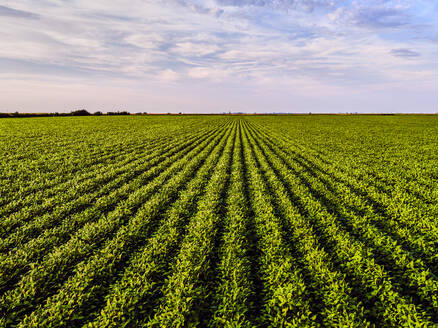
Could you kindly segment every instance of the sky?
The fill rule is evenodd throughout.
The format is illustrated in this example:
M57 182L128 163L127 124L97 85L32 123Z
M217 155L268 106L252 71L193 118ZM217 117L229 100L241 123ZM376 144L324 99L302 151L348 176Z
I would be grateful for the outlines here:
M412 0L195 0L92 0L24 0L0 1L0 112L68 112L79 109L93 111L168 112L202 113L239 112L257 113L272 112L314 113L373 112L409 112L438 113L438 1Z

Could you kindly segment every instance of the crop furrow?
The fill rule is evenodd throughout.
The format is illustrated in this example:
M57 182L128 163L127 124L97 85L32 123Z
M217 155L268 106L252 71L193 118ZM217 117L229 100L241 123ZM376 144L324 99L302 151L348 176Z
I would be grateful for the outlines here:
M365 172L362 166L353 170L351 169L346 169L342 163L336 162L328 164L321 160L321 156L314 156L307 159L310 155L309 149L296 145L299 151L295 153L290 146L290 140L285 148L285 152L293 152L300 158L308 162L309 166L327 175L332 179L339 180L344 183L359 196L363 197L372 205L375 212L389 218L394 217L409 229L419 230L424 234L426 238L432 236L428 231L433 230L434 243L436 243L438 225L434 217L438 214L438 206L428 206L423 209L424 203L412 200L404 190L399 191L393 186L388 189L388 185L384 188L375 184L375 179L373 179L369 172ZM276 134L277 138L274 143L282 145L282 143L279 139L287 140L284 134L280 135L271 131L269 138ZM435 200L437 195L429 197L432 204L436 204ZM394 200L398 200L397 206L394 206ZM402 179L401 186L406 185ZM319 161L322 168L317 167ZM437 190L431 187L427 190ZM386 188L392 193L385 192Z
M212 319L208 325L212 327L254 327L255 325L250 318L250 309L254 306L251 302L254 298L254 290L251 285L251 274L250 270L251 264L248 255L248 241L246 221L249 214L245 197L244 182L244 175L242 161L242 147L241 140L240 121L237 133L236 142L233 153L233 160L231 169L230 186L227 193L227 210L224 220L225 231L221 243L222 244L218 276L216 279L221 281L215 293L214 301L212 306L215 310Z
M197 172L196 176L188 185L169 211L163 223L155 234L148 240L148 244L143 249L132 261L123 274L120 280L115 283L106 297L105 307L100 311L96 311L97 318L85 326L92 327L117 327L128 321L132 326L137 326L151 315L153 308L158 305L159 298L163 296L160 291L163 286L165 277L169 274L184 233L187 225L191 226L195 216L195 209L199 209L199 205L208 189L207 188L215 167L220 159L225 154L222 146L217 148L202 168Z
M176 201L180 192L207 160L217 146L221 150L228 137L226 133L219 145L216 143L203 150L200 154L191 160L189 164L170 181L162 186L162 191L154 196L144 204L138 213L131 219L127 225L121 228L113 239L107 242L103 248L94 255L86 262L82 262L76 269L74 275L69 278L56 294L49 298L45 304L23 320L18 327L39 327L49 324L53 327L79 325L90 310L92 310L99 301L103 297L114 280L123 269L131 257L146 243L153 232L160 224L161 215L172 202ZM72 304L67 304L72 297L76 301Z
M60 226L50 230L46 230L44 234L28 243L23 245L14 253L10 252L0 257L0 271L2 279L0 281L1 290L12 284L21 274L30 269L27 264L38 260L52 248L62 243L68 242L69 238L74 237L69 233L80 228L85 224L89 224L97 220L113 210L116 205L126 200L129 195L135 192L150 180L158 175L175 161L181 158L190 151L198 144L209 137L208 135L200 140L181 146L175 154L166 154L163 159L155 159L162 162L158 165L144 172L136 179L111 193L106 197L99 199L95 206L75 216L67 218Z
M384 266L389 275L394 281L394 287L401 295L405 295L412 299L414 303L427 309L430 315L436 320L436 316L438 308L438 282L435 276L429 272L428 268L420 259L413 257L410 253L405 251L397 242L377 229L371 222L370 217L359 215L343 205L348 201L348 194L344 198L341 193L334 194L317 180L312 180L311 177L307 177L301 173L299 173L303 182L309 189L310 193L315 195L324 206L328 212L335 216L346 231L357 240L370 249L370 254L375 260L377 264ZM339 201L346 198L346 201ZM411 288L404 288L408 286Z
M261 326L278 327L290 326L315 327L315 314L311 312L311 305L309 301L309 295L300 270L296 264L296 261L286 248L283 234L281 230L279 220L275 215L271 197L262 178L251 150L247 137L243 138L244 162L247 168L247 181L251 207L255 217L255 227L259 237L260 261L261 265L260 274L263 285L262 291L264 303L258 319ZM242 130L246 134L246 126Z
M10 181L13 181L13 185L19 186L21 190L14 190L10 193L13 198L17 199L18 205L23 204L22 201L28 199L35 202L35 197L42 194L46 199L51 195L56 193L56 190L64 190L65 186L70 185L72 177L79 182L94 175L88 172L96 167L104 167L110 163L105 160L109 159L113 163L117 163L123 156L125 157L137 152L140 154L152 146L169 143L177 137L183 137L192 131L189 126L181 132L173 134L172 136L166 135L160 136L156 138L150 138L149 142L134 140L128 145L122 144L123 148L119 150L120 146L119 141L114 146L106 146L107 150L98 150L94 156L92 161L84 161L83 157L76 162L72 161L66 162L70 165L67 170L64 168L65 160L61 156L60 163L56 165L56 169L47 174L43 174L40 179L33 177L31 185L24 183L15 177ZM3 197L6 197L6 190L2 190ZM2 210L6 210L9 206L2 206ZM0 215L7 215L7 213L0 212ZM6 186L11 186L11 184L6 184Z
M307 277L305 281L320 302L318 313L324 326L338 326L365 327L370 325L363 315L363 307L358 300L350 295L351 289L344 279L343 275L333 270L328 256L319 244L311 228L293 207L288 194L281 180L260 145L261 140L255 138L248 127L248 133L251 150L254 154L256 159L256 164L261 170L266 179L268 191L274 197L274 203L278 204L280 215L283 220L281 225L285 231L285 235L289 237L289 244L299 258L297 262L304 264L303 275Z
M203 199L199 203L198 210L188 228L171 275L167 280L163 290L162 304L151 320L145 322L146 326L153 327L168 327L205 325L211 311L208 307L209 292L211 292L211 282L215 280L213 275L215 263L212 263L212 254L221 224L220 212L223 205L223 199L228 182L232 155L237 130L233 128L233 134L228 140L223 156L215 168Z
M39 215L49 216L54 211L54 215L58 215L57 211L65 215L69 215L83 209L99 195L99 191L89 194L93 191L97 189L100 185L105 184L124 172L128 172L139 164L157 156L160 156L167 151L177 148L175 145L175 139L174 141L167 146L164 144L145 151L151 152L145 158L135 159L137 158L130 159L126 162L116 163L113 169L110 164L106 166L99 172L93 172L90 178L80 183L75 178L71 183L70 189L64 190L59 190L54 197L48 198L44 194L44 202L40 204L38 201L33 200L33 205L28 207L24 207L21 211L14 213L10 216L5 218L1 223L0 228L3 232L2 235L10 234L15 229L26 223L39 217ZM187 139L193 139L197 136L195 136ZM59 192L62 192L61 197L59 196ZM79 197L86 198L83 200Z
M391 238L385 237L380 237L387 239L386 243L392 243L392 247L387 246L388 252L390 248L397 248L398 252L395 258L400 256L404 260L409 258L413 261L419 261L420 266L428 267L420 270L430 269L432 273L437 274L438 266L438 258L436 255L436 245L438 245L438 241L435 236L438 236L437 229L428 225L419 234L418 229L422 225L411 217L403 222L399 219L386 213L382 213L381 205L374 202L365 196L352 185L336 178L330 179L326 179L312 169L317 165L310 166L302 163L294 155L288 163L288 166L309 175L308 181L318 181L317 183L327 190L326 194L332 194L332 200L326 200L327 206L333 209L338 207L342 207L341 211L347 211L349 215L362 219L363 224L374 225L366 229L378 229ZM275 149L278 153L278 147L274 142L270 142L268 148ZM288 156L287 152L281 152L286 156ZM405 263L410 266L412 263Z
M19 247L46 229L50 229L67 218L72 221L72 217L77 216L82 217L82 213L89 209L93 210L93 204L99 203L102 197L107 202L111 202L107 195L114 191L118 193L117 188L123 188L124 184L131 180L135 180L138 176L147 176L148 171L163 162L170 163L169 159L175 155L179 156L178 152L183 152L185 148L189 147L193 144L198 142L204 138L208 137L211 133L186 139L183 143L161 150L146 156L138 161L123 174L124 169L120 172L110 170L109 174L104 176L103 180L114 179L111 181L107 181L102 188L98 188L102 181L99 177L93 183L93 189L98 189L98 191L80 196L70 203L65 203L61 202L61 207L54 209L52 213L46 213L41 217L36 217L30 222L22 226L13 233L9 233L8 237L0 240L0 251L5 253L13 247L18 245ZM75 194L81 194L79 189Z
M408 320L416 324L427 326L432 326L429 316L421 309L398 293L395 286L383 268L375 262L369 250L360 243L352 239L350 234L342 229L334 215L327 211L321 203L309 190L301 178L289 169L280 161L270 161L271 165L276 168L282 178L287 184L289 189L298 196L297 208L305 209L308 218L314 226L315 231L320 237L325 247L332 256L334 262L347 276L347 281L357 293L364 295L365 313L381 320L380 325L397 326ZM387 315L382 316L383 312Z
M185 168L197 163L220 141L226 131L218 131L218 134L209 138L196 147L181 159L173 164L149 183L132 193L128 199L120 204L116 209L97 221L86 225L67 243L57 248L39 262L31 264L31 270L21 279L16 288L6 293L1 299L2 309L8 321L14 322L34 308L35 305L57 292L60 283L67 279L74 269L86 266L87 260L95 251L97 247L104 242L114 233L129 226L130 219L136 212L140 213L145 205L151 206L165 200L165 196L170 190L163 188L163 184L171 185L175 180L170 178ZM149 200L154 195L154 204ZM184 174L178 181L183 180ZM137 220L142 216L136 215ZM109 240L117 240L113 238Z

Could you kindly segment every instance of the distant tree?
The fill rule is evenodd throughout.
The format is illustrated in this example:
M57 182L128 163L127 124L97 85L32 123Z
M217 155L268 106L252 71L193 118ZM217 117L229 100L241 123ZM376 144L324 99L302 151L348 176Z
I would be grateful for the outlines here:
M79 110L73 111L70 113L72 116L87 116L91 115L87 110L83 109Z
M104 114L100 111L95 111L97 112L93 113L93 115L98 116L100 116Z
M107 112L107 115L130 115L130 113L126 111L121 111L123 112L118 111L116 112Z

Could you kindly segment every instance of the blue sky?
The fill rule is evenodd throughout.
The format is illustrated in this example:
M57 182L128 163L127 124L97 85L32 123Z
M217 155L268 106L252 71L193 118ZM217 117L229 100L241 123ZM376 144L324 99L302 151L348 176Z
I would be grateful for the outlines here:
M227 111L268 112L438 112L438 2L418 0L359 0L355 1L319 0L134 0L130 1L40 0L0 1L0 111L68 111L83 108L93 111L128 110L132 112L222 112Z

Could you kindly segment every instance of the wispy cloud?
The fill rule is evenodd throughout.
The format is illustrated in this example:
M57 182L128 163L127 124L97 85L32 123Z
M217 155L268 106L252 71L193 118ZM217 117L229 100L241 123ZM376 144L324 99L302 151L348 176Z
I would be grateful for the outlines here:
M418 57L421 55L417 52L409 49L403 48L399 49L393 49L389 52L394 56L396 57L409 58Z
M17 18L38 18L38 15L35 14L27 11L20 10L14 9L10 7L0 5L0 16L7 16Z
M400 27L408 24L409 19L405 11L398 8L393 8L381 7L371 8L361 7L355 14L354 18L356 23L361 26L379 28L389 28Z
M326 0L217 0L217 5L228 6L242 7L249 6L260 7L280 9L303 10L308 12L312 12L316 9L327 8L332 8L336 5L334 1Z
M17 0L7 1L0 8L0 28L3 32L0 36L0 88L10 88L3 78L17 72L16 86L26 80L53 79L55 86L60 77L65 85L89 83L103 89L116 85L138 90L154 90L154 100L161 104L169 103L169 111L178 101L174 99L157 101L156 94L162 92L164 97L202 94L213 102L224 104L226 99L253 106L261 106L270 100L284 109L300 99L297 94L321 95L320 104L328 103L324 99L359 90L372 90L398 87L412 90L411 86L419 81L432 89L437 85L437 43L430 41L437 35L438 7L425 0L414 1L400 0L312 0L179 0L153 1L133 0L128 7L124 1L97 1L74 0L70 2ZM263 102L254 102L250 97L265 92L267 99ZM199 108L209 108L208 103L198 104ZM417 59L413 60L395 60L394 57ZM193 104L184 96L186 105ZM22 99L18 98L14 101L19 104Z

